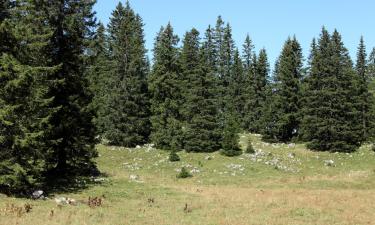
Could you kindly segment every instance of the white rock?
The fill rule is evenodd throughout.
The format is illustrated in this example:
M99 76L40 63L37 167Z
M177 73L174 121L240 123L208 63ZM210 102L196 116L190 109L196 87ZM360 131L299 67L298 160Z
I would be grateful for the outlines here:
M32 197L33 199L37 199L44 198L43 193L44 195L44 191L40 190L37 190L32 193Z
M335 164L333 160L324 160L324 165L326 166L335 167Z

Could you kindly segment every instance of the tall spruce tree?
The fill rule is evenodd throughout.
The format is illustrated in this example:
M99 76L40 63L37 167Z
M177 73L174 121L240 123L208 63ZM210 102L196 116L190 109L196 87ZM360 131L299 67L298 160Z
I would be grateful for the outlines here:
M268 79L269 73L269 66L267 54L265 49L261 49L257 58L255 54L253 56L253 80L252 85L253 93L253 97L247 108L252 109L249 113L248 118L249 130L252 132L260 133L263 126L263 108L266 100L267 94L267 89L269 82L268 83L269 77Z
M43 183L48 161L47 157L52 149L51 141L48 134L52 131L51 118L58 110L51 105L53 98L48 96L49 87L55 85L50 76L59 68L48 66L49 60L46 53L52 31L45 23L45 14L39 10L45 7L44 2L29 0L18 1L16 5L9 1L0 5L0 40L1 44L0 69L0 102L1 106L0 115L0 190L9 193L26 194L28 190Z
M208 43L200 47L199 38L199 32L195 29L190 30L192 31L186 33L183 43L181 58L181 65L183 77L184 97L185 101L183 106L182 113L185 121L184 126L184 147L186 151L201 152L212 152L218 150L220 147L220 140L221 136L218 118L218 108L216 96L216 84L211 62L211 52L210 43Z
M234 116L237 123L241 128L244 123L245 113L245 103L247 99L248 95L246 95L247 87L246 78L243 65L238 49L234 51L234 60L231 71L231 76L229 81L227 98L228 110L231 110Z
M356 104L358 101L358 96L356 86L356 75L347 50L343 45L340 34L336 31L331 36L324 27L311 60L311 67L304 96L304 101L302 127L305 139L309 141L308 147L314 150L331 151L348 152L353 151L360 145L361 139L361 122L356 119L361 115Z
M361 37L357 53L356 70L358 77L357 76L358 84L358 91L359 99L358 106L361 113L360 120L362 124L362 132L363 140L366 140L368 137L368 131L370 123L370 95L368 87L369 81L367 70L367 59L366 48L364 42L363 37Z
M149 86L151 93L151 106L152 114L151 121L152 125L151 140L157 147L172 150L178 150L182 148L182 116L180 112L180 106L182 102L182 90L180 74L181 72L179 60L179 52L177 46L179 39L173 32L172 24L168 24L164 29L163 26L157 36L154 49L154 62L149 82Z
M101 135L104 133L106 121L105 120L107 114L107 104L109 95L112 90L108 82L110 81L110 71L112 67L110 65L112 61L109 60L108 43L108 39L104 25L100 23L97 30L94 38L90 47L90 53L87 64L88 69L86 71L90 84L90 90L93 96L92 107L96 114L94 121L95 127L96 125L97 134Z
M277 61L277 66L276 64L272 101L265 107L270 107L265 116L265 126L263 129L263 138L267 140L286 142L290 141L292 138L297 136L297 132L299 128L299 118L301 90L302 68L303 64L302 57L302 50L295 36L293 39L289 38L285 43L280 56Z
M256 57L254 51L254 45L253 45L249 35L247 35L245 41L243 45L243 50L242 54L244 69L243 73L244 79L244 91L243 89L244 106L243 111L244 109L241 127L248 132L250 125L252 121L253 111L252 113L253 107L253 100L255 91L253 87L254 81L254 62L256 65ZM255 63L254 61L255 58Z
M375 47L374 47L371 52L368 59L368 62L367 75L371 81L373 81L375 77Z
M143 24L140 16L136 14L127 2L124 8L120 2L112 16L109 26L109 41L111 52L110 56L113 67L111 73L111 78L110 87L106 87L111 90L110 96L108 99L104 136L111 144L129 147L134 147L137 145L147 143L150 131L150 125L149 118L150 114L147 81L148 64L147 62L144 36L143 31Z
M59 81L49 91L48 95L53 98L52 107L58 108L57 112L52 116L50 126L54 129L49 133L49 137L52 142L51 151L47 161L51 177L60 177L68 174L78 174L91 173L92 169L96 168L92 159L97 155L95 148L95 131L93 123L93 119L94 113L91 109L90 104L92 99L89 93L88 86L88 79L84 76L86 68L84 66L84 59L87 55L88 46L94 35L93 31L96 26L94 15L92 8L96 1L83 1L79 2L72 0L61 0L59 1L49 1L45 10L48 14L46 21L53 31L49 53L49 61L52 66L59 65L60 69L53 74L53 80Z

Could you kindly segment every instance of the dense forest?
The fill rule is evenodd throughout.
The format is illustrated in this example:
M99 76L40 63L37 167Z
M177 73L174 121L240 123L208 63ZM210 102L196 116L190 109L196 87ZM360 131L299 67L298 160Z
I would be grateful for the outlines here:
M22 193L35 187L47 184L61 177L98 174L94 161L97 154L94 146L99 142L111 145L130 147L152 143L158 148L170 151L172 157L177 151L198 152L210 152L219 151L228 157L242 154L238 141L239 132L259 133L267 142L304 142L311 151L352 152L365 142L371 141L374 133L374 107L375 47L368 56L364 40L360 38L355 62L351 59L340 34L337 30L331 32L323 27L319 36L312 40L310 54L304 58L300 44L295 36L286 37L285 43L272 71L265 48L257 52L249 34L240 47L236 46L232 36L232 27L219 16L215 25L201 32L193 28L180 38L175 34L171 23L161 27L155 38L152 62L148 58L142 19L131 7L129 2L119 4L113 12L107 27L97 22L92 8L96 1L52 0L3 0L0 4L0 189L7 193Z

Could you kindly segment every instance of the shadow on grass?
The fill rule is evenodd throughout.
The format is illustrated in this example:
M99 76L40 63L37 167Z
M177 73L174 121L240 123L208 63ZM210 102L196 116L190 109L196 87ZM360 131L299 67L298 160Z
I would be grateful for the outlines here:
M40 188L49 196L52 196L56 194L63 194L68 193L70 194L79 193L91 187L96 186L109 185L109 175L105 173L100 173L98 170L96 173L90 174L79 175L79 176L73 174L61 176L50 177L43 187Z
M16 190L10 190L5 187L0 186L0 194L3 194L9 197L22 198L33 198L33 192L37 190L43 190L43 197L49 197L53 196L57 194L70 194L79 193L91 187L96 186L110 185L109 175L105 173L102 173L96 168L89 171L85 171L78 173L75 171L64 172L52 171L45 176L46 177L45 182L39 184L35 186L24 186L24 188Z

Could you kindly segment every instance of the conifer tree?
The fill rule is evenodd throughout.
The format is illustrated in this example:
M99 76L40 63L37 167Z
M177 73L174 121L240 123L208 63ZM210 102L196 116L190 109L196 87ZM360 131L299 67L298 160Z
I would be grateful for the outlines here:
M112 90L108 82L110 81L110 71L113 67L109 65L113 62L109 60L108 43L108 39L104 25L100 23L97 30L94 38L90 47L90 53L87 65L88 68L86 73L90 83L90 90L93 96L92 107L96 114L94 121L98 134L102 135L104 133L106 121L105 120L107 114L108 116L107 109L108 98Z
M231 110L236 120L240 127L244 122L244 118L246 113L245 110L245 103L247 99L248 95L246 95L247 87L246 79L244 71L244 67L238 50L235 50L234 55L234 61L232 67L230 80L229 81L227 101L228 106L228 110Z
M263 108L266 100L268 84L269 66L267 54L265 49L261 49L257 58L254 54L253 57L253 82L252 86L253 92L253 97L247 108L251 108L253 110L249 113L248 117L249 131L259 133L263 126L262 122L263 118Z
M351 61L347 51L342 42L340 34L336 31L331 36L324 27L312 58L311 67L308 79L304 100L302 127L305 139L309 141L308 147L314 150L333 151L348 152L353 151L360 145L361 139L361 123L356 119L361 115L355 102L358 102L358 96L356 88L356 75Z
M373 81L375 77L375 47L374 47L371 52L369 56L368 60L367 75L370 81Z
M265 126L263 129L263 138L267 140L286 142L290 141L292 138L297 136L297 132L299 128L299 118L301 89L302 69L302 50L295 36L293 39L289 38L285 43L283 49L275 67L275 75L272 99L269 105L265 105L270 108L265 116Z
M60 1L49 1L46 7L43 11L48 12L47 23L53 31L48 59L50 65L60 65L59 70L54 73L52 79L57 82L49 91L48 95L53 98L52 107L58 108L57 112L52 116L50 125L53 129L49 137L52 143L51 150L47 160L50 173L50 177L60 177L68 174L78 174L91 173L96 167L92 159L96 157L97 153L94 147L95 143L95 129L93 123L93 119L94 113L90 106L92 99L88 87L88 80L85 75L84 58L87 57L88 45L93 37L96 24L92 7L96 1L85 1L79 2L71 0L62 0Z
M241 126L244 130L248 131L250 127L250 123L253 121L252 118L254 116L253 111L254 96L255 90L253 86L254 82L254 72L255 72L254 68L256 64L256 56L254 52L254 47L251 40L248 34L243 45L243 51L242 55L244 68L243 74L244 78L244 91L243 95L244 101L242 122Z
M195 29L193 29L185 35L181 56L181 66L184 79L184 106L182 112L185 121L184 130L184 147L186 151L203 152L212 152L218 150L220 147L220 137L221 137L219 121L218 106L216 96L216 85L214 73L212 65L210 51L211 53L210 43L207 43L200 47L199 38L199 32Z
M370 94L368 88L369 80L367 70L367 59L366 48L364 42L363 37L361 37L359 46L358 46L356 66L356 70L358 77L357 76L358 84L358 91L359 99L358 106L361 113L360 119L362 126L362 132L363 140L366 140L368 136L368 130L370 126Z
M151 106L152 114L151 121L152 125L151 140L159 148L174 150L178 150L182 148L182 117L180 111L180 107L182 100L182 91L180 76L181 70L179 60L179 54L177 46L179 39L173 32L172 24L168 24L165 28L163 26L157 36L154 49L154 62L149 82L149 86L151 93Z
M149 99L147 83L147 78L148 66L146 57L146 53L142 19L133 10L127 1L125 8L120 2L113 13L109 27L109 41L111 52L110 56L113 67L111 73L111 80L107 88L111 90L110 96L108 99L104 136L111 144L129 147L134 147L137 145L147 143L150 131L149 113Z
M239 146L239 137L238 135L239 131L239 127L235 119L235 116L233 115L229 112L227 112L225 116L225 120L224 124L222 142L222 148L221 153L226 156L232 157L233 156L237 156L242 154L242 150Z
M0 190L9 193L24 194L31 188L41 184L45 181L44 174L47 169L47 156L52 149L51 141L48 135L52 129L50 122L57 109L50 105L53 99L48 96L49 87L55 85L50 76L59 68L48 66L49 59L46 53L52 31L45 23L45 14L38 11L45 6L42 2L30 0L23 0L12 6L10 0L0 5L0 16L0 40L1 44L0 69L0 102L1 106L0 115Z

